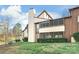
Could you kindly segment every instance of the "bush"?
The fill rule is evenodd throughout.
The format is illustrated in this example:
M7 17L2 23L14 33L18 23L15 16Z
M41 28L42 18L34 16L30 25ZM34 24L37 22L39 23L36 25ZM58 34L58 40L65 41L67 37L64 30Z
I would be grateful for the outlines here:
M73 35L74 39L78 42L79 42L79 32L75 32Z
M8 44L11 45L17 43L14 41L9 41Z
M67 42L67 39L65 38L41 38L37 39L37 42L44 43L60 43Z
M28 42L28 37L27 39L26 37L22 39L24 42Z
M17 39L14 41L19 42L20 42L20 39Z

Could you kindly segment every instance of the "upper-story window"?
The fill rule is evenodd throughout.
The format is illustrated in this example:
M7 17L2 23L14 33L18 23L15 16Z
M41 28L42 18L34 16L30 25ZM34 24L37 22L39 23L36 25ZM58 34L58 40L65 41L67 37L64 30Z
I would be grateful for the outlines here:
M36 31L38 34L39 30L39 24L34 25L36 26Z
M41 22L40 24L40 28L44 27L48 27L49 25L49 21L44 21L46 22Z
M58 20L53 20L41 22L40 24L40 28L46 27L53 26L63 25L63 19L56 19Z
M63 24L63 20L54 20L50 22L51 27L52 26L56 26L61 25Z
M54 20L53 22L53 26L59 25L58 24L58 20Z
M63 19L61 20L59 20L58 23L60 25L64 24L63 23Z

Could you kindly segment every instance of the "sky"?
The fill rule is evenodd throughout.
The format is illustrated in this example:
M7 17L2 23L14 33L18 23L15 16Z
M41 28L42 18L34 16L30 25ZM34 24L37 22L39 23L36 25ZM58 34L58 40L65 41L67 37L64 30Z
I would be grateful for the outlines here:
M60 18L66 16L70 15L69 14L69 9L77 6L78 5L0 5L0 21L1 21L6 18L9 22L9 28L13 28L16 23L20 23L22 26L22 31L24 29L28 22L28 12L30 8L34 8L36 12L36 16L40 14L43 10L45 10L55 19L56 18Z

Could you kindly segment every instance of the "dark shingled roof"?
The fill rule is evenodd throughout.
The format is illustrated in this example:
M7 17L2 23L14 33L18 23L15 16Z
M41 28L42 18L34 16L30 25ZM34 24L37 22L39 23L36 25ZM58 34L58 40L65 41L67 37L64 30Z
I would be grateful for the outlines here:
M40 14L36 17L39 18L39 16L43 14L45 12L52 20L53 18L46 12L48 11L44 10L40 13L42 14Z
M25 28L22 32L24 32L28 27L28 23Z
M71 11L79 8L79 6L75 7L74 7L68 10Z

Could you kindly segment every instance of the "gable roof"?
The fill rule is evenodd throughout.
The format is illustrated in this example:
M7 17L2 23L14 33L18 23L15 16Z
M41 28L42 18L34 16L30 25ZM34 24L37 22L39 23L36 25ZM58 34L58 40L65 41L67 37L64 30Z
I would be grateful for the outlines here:
M46 10L44 10L36 17L39 18L44 12L52 19L53 19Z
M53 19L48 13L46 10L44 10L36 17L34 18L39 18L44 12L52 19ZM63 17L61 18L57 18L59 19L63 19L72 17L71 14L70 16ZM77 7L75 7L68 10L70 11L76 9L78 9L79 7L79 6ZM28 30L28 23L27 25L23 31L24 32L27 28ZM36 24L40 23L39 21L38 23L34 23ZM56 18L55 20L57 20Z
M21 32L24 32L27 28L28 30L28 24L27 24L23 31Z

